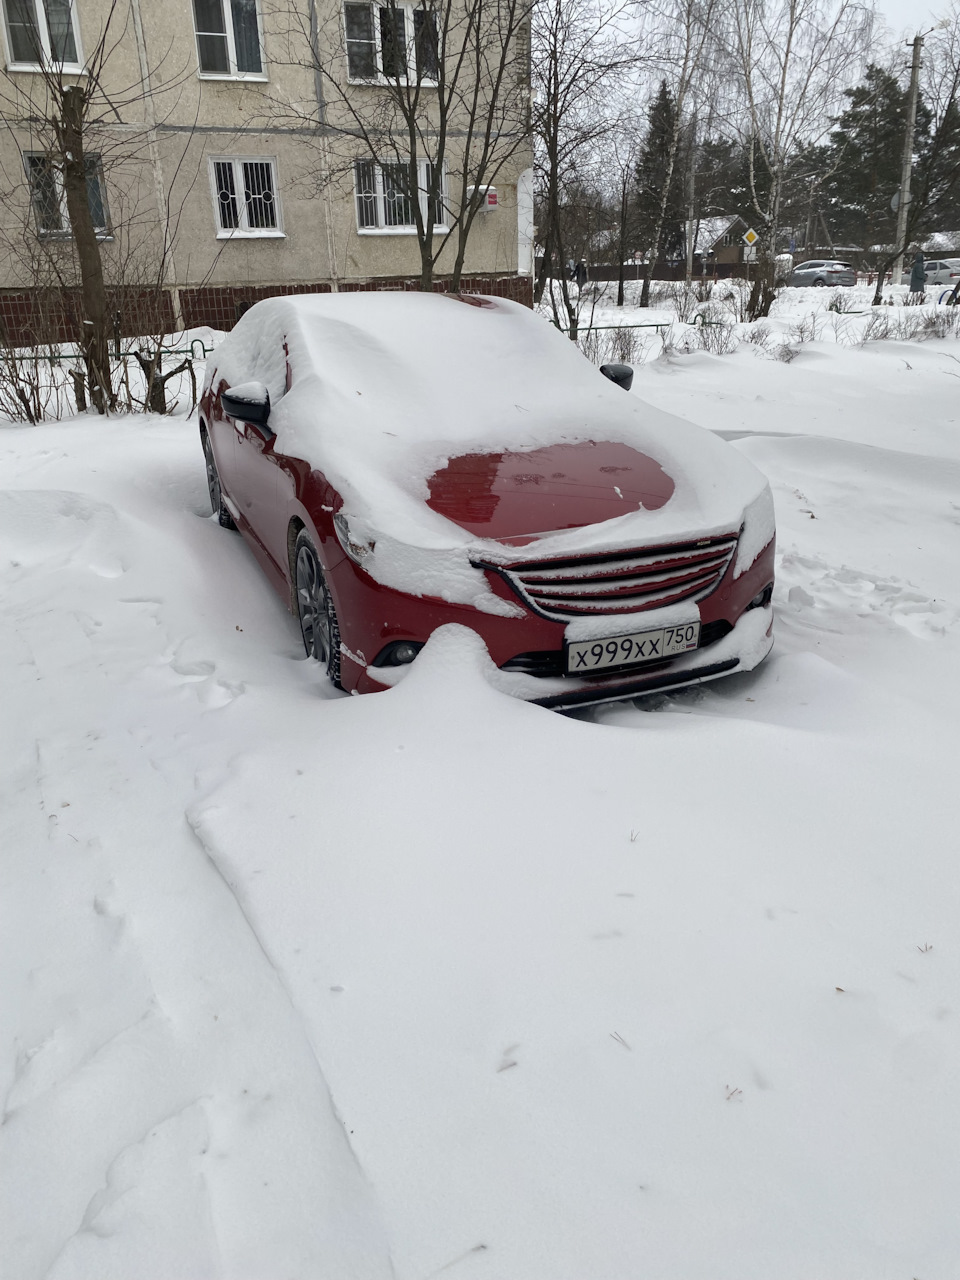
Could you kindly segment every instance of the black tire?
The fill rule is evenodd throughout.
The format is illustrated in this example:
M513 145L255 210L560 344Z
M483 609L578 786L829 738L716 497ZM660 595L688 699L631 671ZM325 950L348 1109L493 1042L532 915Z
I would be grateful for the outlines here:
M815 279L813 282L813 287L826 287L826 281L823 279Z
M210 441L207 433L204 429L201 433L202 446L204 454L209 495L211 507L211 513L217 516L219 524L226 529L235 530L236 525L224 501L218 472Z
M340 689L340 631L335 607L328 589L318 554L308 534L302 530L297 539L294 552L294 577L298 616L306 655L321 663L334 686Z

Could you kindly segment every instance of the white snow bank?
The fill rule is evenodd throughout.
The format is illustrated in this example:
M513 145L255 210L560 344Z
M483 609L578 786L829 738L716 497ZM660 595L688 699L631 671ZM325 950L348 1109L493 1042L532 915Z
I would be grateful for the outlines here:
M482 643L465 630L439 631L396 690L353 700L333 694L246 546L210 519L196 423L145 418L0 429L0 707L0 1092L0 1269L14 1280L307 1280L468 1276L475 1280L622 1280L641 1271L662 1280L954 1277L960 1249L960 1110L954 1068L960 1057L956 763L960 755L960 513L956 395L945 352L908 371L901 351L824 348L808 368L737 357L650 373L658 397L715 419L771 478L780 514L776 650L757 671L693 690L562 718L499 693Z

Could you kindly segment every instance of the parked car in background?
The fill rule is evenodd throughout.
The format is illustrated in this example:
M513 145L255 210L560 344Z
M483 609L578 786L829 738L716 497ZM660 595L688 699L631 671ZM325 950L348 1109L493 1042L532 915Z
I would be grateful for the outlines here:
M809 260L801 263L794 268L787 281L788 286L799 287L854 286L857 280L856 271L851 264L835 260Z
M772 646L773 508L768 482L744 455L712 433L661 412L627 391L632 370L608 365L606 378L550 323L521 305L499 299L385 292L275 298L252 306L210 358L200 406L200 429L212 509L224 525L236 525L299 624L305 648L338 687L357 694L382 690L400 680L437 627L458 623L480 634L495 665L497 685L514 696L563 709L707 680L757 666Z
M954 287L960 278L960 257L924 261L924 269L927 287Z

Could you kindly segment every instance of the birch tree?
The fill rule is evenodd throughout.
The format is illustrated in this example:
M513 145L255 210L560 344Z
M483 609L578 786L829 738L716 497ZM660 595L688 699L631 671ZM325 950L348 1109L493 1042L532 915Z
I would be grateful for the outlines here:
M684 139L688 134L688 121L715 61L717 27L725 0L668 0L650 15L656 26L650 49L671 96L673 109L669 131L664 140L663 174L659 200L653 215L647 255L648 263L640 298L640 306L648 307L652 274L660 254L671 201L674 194L676 173Z
M533 119L538 230L542 260L535 285L535 300L539 301L551 279L571 338L576 339L578 325L579 289L574 293L567 268L568 260L580 258L579 247L572 244L569 211L583 182L585 172L595 167L616 126L620 114L621 93L628 73L637 66L642 53L640 35L634 20L637 10L635 3L605 5L602 0L539 0L533 11Z
M750 311L754 316L767 314L773 298L776 253L786 186L792 162L804 147L816 146L826 136L843 100L843 90L859 76L868 55L873 28L873 10L858 0L731 0L726 24L728 51L741 95L735 114L747 153L751 205L757 233L759 270Z

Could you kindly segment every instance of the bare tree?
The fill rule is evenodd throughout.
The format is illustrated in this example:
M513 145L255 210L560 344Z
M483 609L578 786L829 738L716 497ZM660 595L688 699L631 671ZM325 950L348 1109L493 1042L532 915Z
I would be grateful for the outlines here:
M735 119L748 152L750 197L757 223L759 271L750 312L754 317L767 314L773 298L775 263L785 189L791 164L804 146L814 146L824 137L840 107L842 92L863 67L873 30L873 9L855 0L731 0L726 28L728 48L742 98L735 106Z
M623 308L625 300L625 259L635 251L636 231L636 204L634 186L637 161L639 129L637 121L629 114L625 114L610 137L604 173L611 200L612 212L615 217L615 233L613 240L618 268L616 305Z
M420 288L431 290L442 253L450 260L451 287L457 288L463 272L470 233L498 176L529 144L529 0L427 0L414 11L395 0L385 0L377 7L349 1L323 24L311 4L308 17L295 6L277 4L273 22L279 27L286 23L287 66L299 67L314 79L314 103L271 100L271 121L296 128L314 143L315 162L308 179L320 188L330 184L355 191L360 227L377 225L380 215L415 230L420 262Z
M648 249L648 264L640 299L640 306L648 307L652 272L660 253L674 177L684 140L690 138L690 113L703 89L708 69L714 61L714 51L721 0L667 0L652 15L656 25L652 47L654 62L665 79L673 99L674 110L666 150L659 205L654 218Z
M128 52L138 41L135 7L110 0L91 45L89 27L83 71L79 71L72 27L50 20L49 49L33 22L20 25L17 38L25 44L20 56L36 65L36 75L6 78L0 91L0 104L9 130L18 138L27 131L31 148L8 192L26 194L23 256L33 269L31 284L59 288L62 303L78 285L80 341L85 387L94 408L106 414L117 403L111 365L111 340L117 337L115 294L119 264L137 260L142 303L149 291L152 306L158 306L159 287L166 275L176 218L168 205L158 207L158 193L143 178L142 154L155 144L156 95L176 89L185 77L182 71L155 83L163 68L164 58L153 69L155 80L151 86L140 63L131 78ZM113 190L120 219L111 220L105 194L105 173L126 174ZM109 259L104 255L107 241L111 246Z
M542 298L548 280L553 279L572 340L577 334L579 291L572 290L568 262L580 260L579 246L570 245L570 214L582 190L585 172L596 163L604 141L609 138L620 114L619 92L629 70L637 65L642 47L635 22L636 6L628 2L606 6L602 0L539 0L533 15L533 60L535 160L538 211L537 219L542 259L535 286L535 300Z

